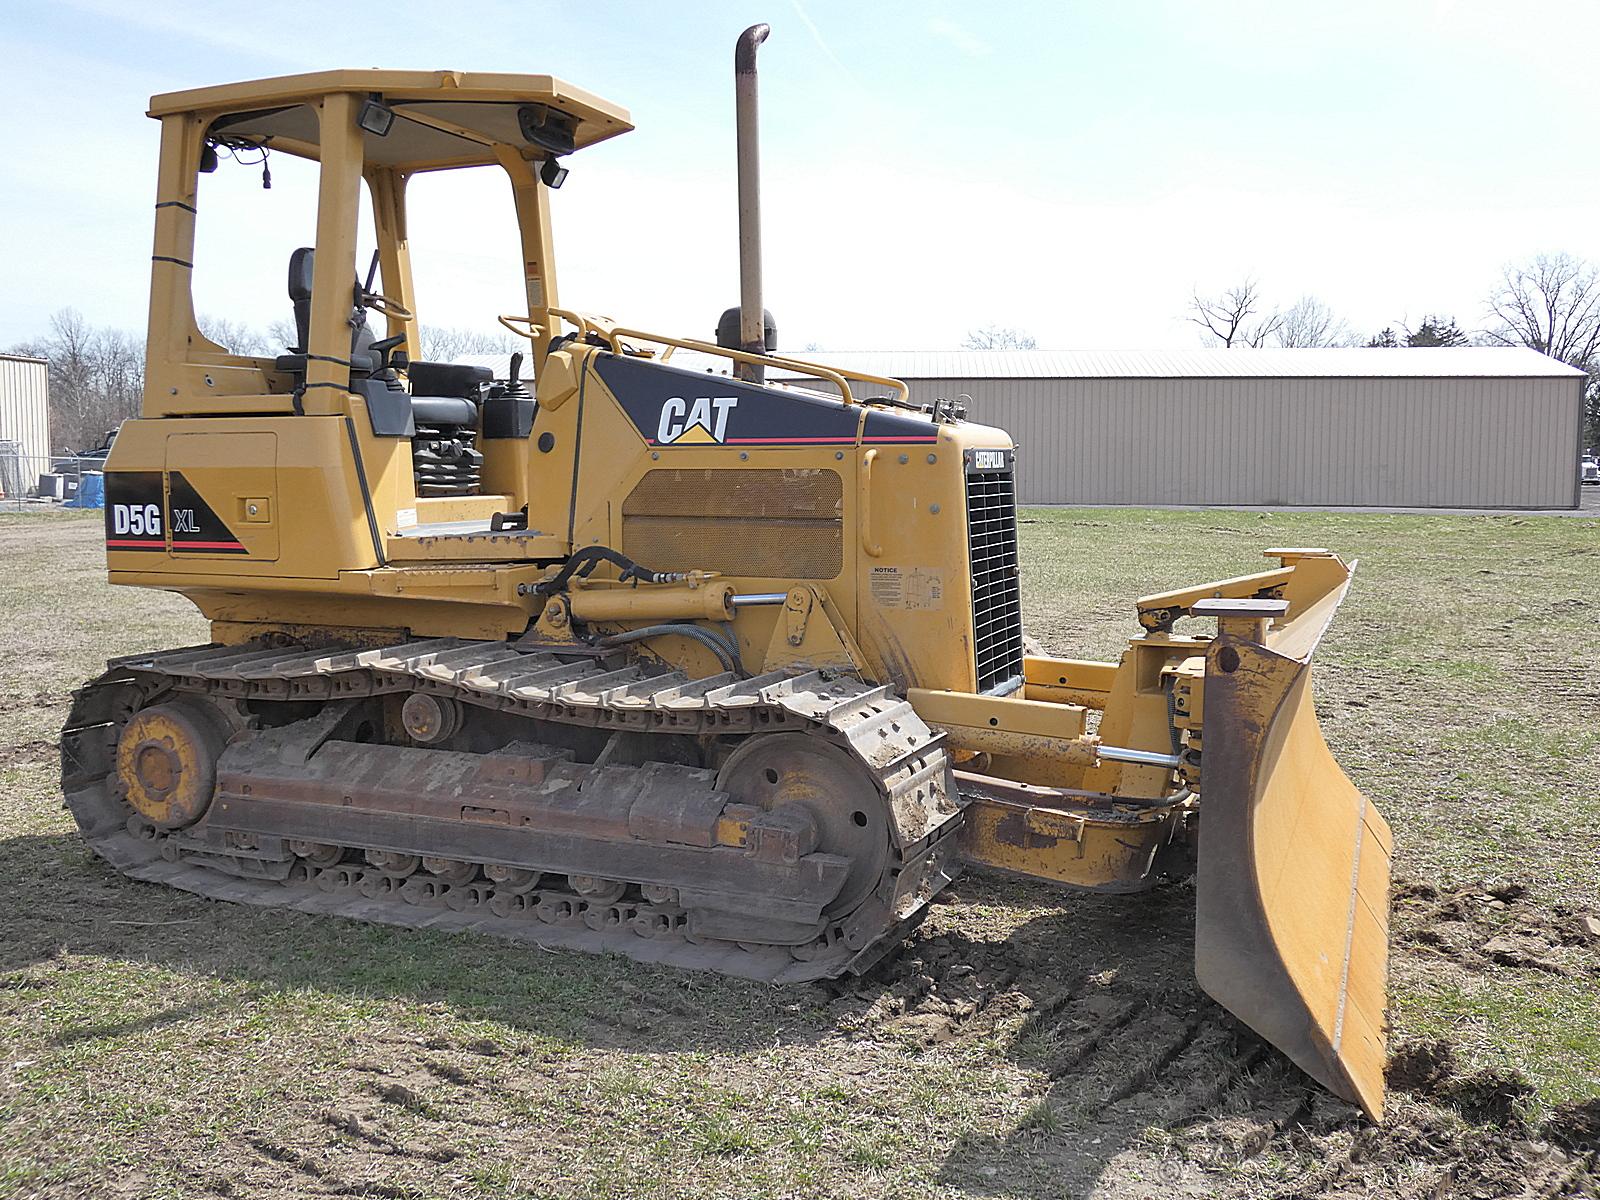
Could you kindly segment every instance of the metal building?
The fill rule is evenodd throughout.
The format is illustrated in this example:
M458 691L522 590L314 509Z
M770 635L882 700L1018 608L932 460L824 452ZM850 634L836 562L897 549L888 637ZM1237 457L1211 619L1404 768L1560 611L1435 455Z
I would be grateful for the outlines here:
M1502 508L1573 508L1579 506L1584 373L1530 349L1476 348L1117 351L854 351L797 353L798 358L906 381L916 403L967 395L971 419L1007 429L1018 444L1018 500L1024 504L1253 505ZM699 372L728 375L727 358L678 350L671 364ZM836 394L830 384L778 368L768 368L768 379ZM505 377L509 355L463 355ZM870 397L882 391L863 384L853 392Z
M50 444L46 359L0 353L0 492L9 497L21 496L32 488L36 474L49 468Z
M1506 348L1299 350L834 352L801 357L907 381L914 402L968 395L970 418L1007 429L1017 441L1019 501L1034 504L1207 504L1504 508L1577 507L1584 373L1531 350ZM771 378L801 379L773 370Z

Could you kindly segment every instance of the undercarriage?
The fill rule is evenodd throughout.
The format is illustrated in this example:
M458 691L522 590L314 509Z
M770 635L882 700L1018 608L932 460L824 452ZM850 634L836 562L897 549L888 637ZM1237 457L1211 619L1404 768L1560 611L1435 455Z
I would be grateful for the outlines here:
M64 794L93 848L125 874L218 898L411 926L469 930L775 981L796 981L864 970L923 914L927 902L954 874L960 811L941 741L891 690L823 672L780 672L741 681L730 675L696 679L641 661L520 650L510 645L439 639L371 650L266 646L203 647L120 661L78 695L63 738Z

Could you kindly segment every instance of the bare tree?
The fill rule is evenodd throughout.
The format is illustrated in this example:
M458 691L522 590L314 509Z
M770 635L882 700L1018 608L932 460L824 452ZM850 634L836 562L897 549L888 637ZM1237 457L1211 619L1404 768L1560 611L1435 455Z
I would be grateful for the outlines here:
M287 320L279 319L269 323L267 331L267 338L269 342L275 349L274 353L282 353L298 345L298 333L294 324Z
M1290 348L1309 348L1347 346L1353 344L1354 338L1346 322L1336 316L1328 306L1317 298L1306 295L1281 314L1277 328L1273 332L1274 339L1279 346Z
M52 316L50 333L12 349L48 360L49 406L53 439L60 448L81 448L98 445L106 432L137 413L143 393L144 342L119 330L92 327L75 309L63 309Z
M1490 321L1484 332L1492 344L1529 347L1587 371L1600 355L1600 274L1594 265L1565 253L1538 256L1531 264L1504 267L1500 281L1487 300Z
M231 354L242 356L260 356L270 353L269 340L256 330L242 323L223 317L202 315L197 318L197 324L202 334Z
M962 349L975 350L1030 350L1038 348L1034 337L1023 331L1007 327L1000 327L992 324L969 332L962 343Z
M509 353L524 346L524 342L505 333L495 334L469 328L420 325L420 352L413 355L422 361L449 362L464 354Z
M1588 373L1585 395L1585 445L1600 442L1600 271L1592 264L1565 253L1537 256L1531 263L1503 268L1501 280L1486 301L1490 320L1482 336L1485 344L1530 347Z
M1276 311L1263 314L1258 282L1250 277L1240 284L1226 290L1218 298L1202 297L1197 291L1193 294L1188 320L1201 328L1207 336L1225 348L1245 347L1260 348L1280 329L1284 316Z

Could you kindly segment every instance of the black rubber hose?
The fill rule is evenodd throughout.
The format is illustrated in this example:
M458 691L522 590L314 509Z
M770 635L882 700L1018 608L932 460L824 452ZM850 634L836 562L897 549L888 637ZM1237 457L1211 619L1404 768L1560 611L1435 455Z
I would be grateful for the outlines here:
M682 574L657 572L641 566L619 552L604 546L591 546L578 549L568 558L556 576L535 585L535 593L548 596L564 590L568 581L575 574L586 579L601 562L609 562L621 569L620 580L637 579L647 583L666 583L682 578Z
M698 642L711 651L727 671L742 678L746 675L739 665L735 649L713 632L692 624L663 624L643 627L602 637L596 643L602 647L620 646L660 636L682 636Z

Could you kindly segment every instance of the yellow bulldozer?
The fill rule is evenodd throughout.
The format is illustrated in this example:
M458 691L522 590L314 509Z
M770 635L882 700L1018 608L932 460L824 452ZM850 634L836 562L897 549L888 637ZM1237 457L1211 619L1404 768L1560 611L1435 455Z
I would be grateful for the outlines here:
M1134 892L1195 874L1198 977L1204 989L1328 1088L1378 1117L1382 1110L1389 830L1329 754L1312 708L1309 660L1350 583L1351 567L1323 548L1269 548L1267 570L1137 600L1138 633L1116 663L1051 657L1024 640L1011 438L944 403L914 403L905 384L778 355L763 319L754 220L755 28L739 40L743 292L716 342L651 333L559 307L549 205L574 153L631 130L627 111L549 76L377 70L313 73L156 96L150 106L161 131L143 414L123 425L106 466L106 555L111 583L180 592L211 622L212 644L125 657L77 692L61 739L64 797L91 847L125 875L225 900L608 953L783 983L865 971L906 936L965 862L1099 892ZM519 231L526 310L498 318L528 343L506 370L422 360L408 240L406 184L421 172L503 171ZM231 354L198 329L190 284L205 175L254 151L311 160L317 177L314 237L287 264L296 343L276 357ZM673 365L677 351L727 363L725 373ZM377 243L369 270L357 237L365 218Z

